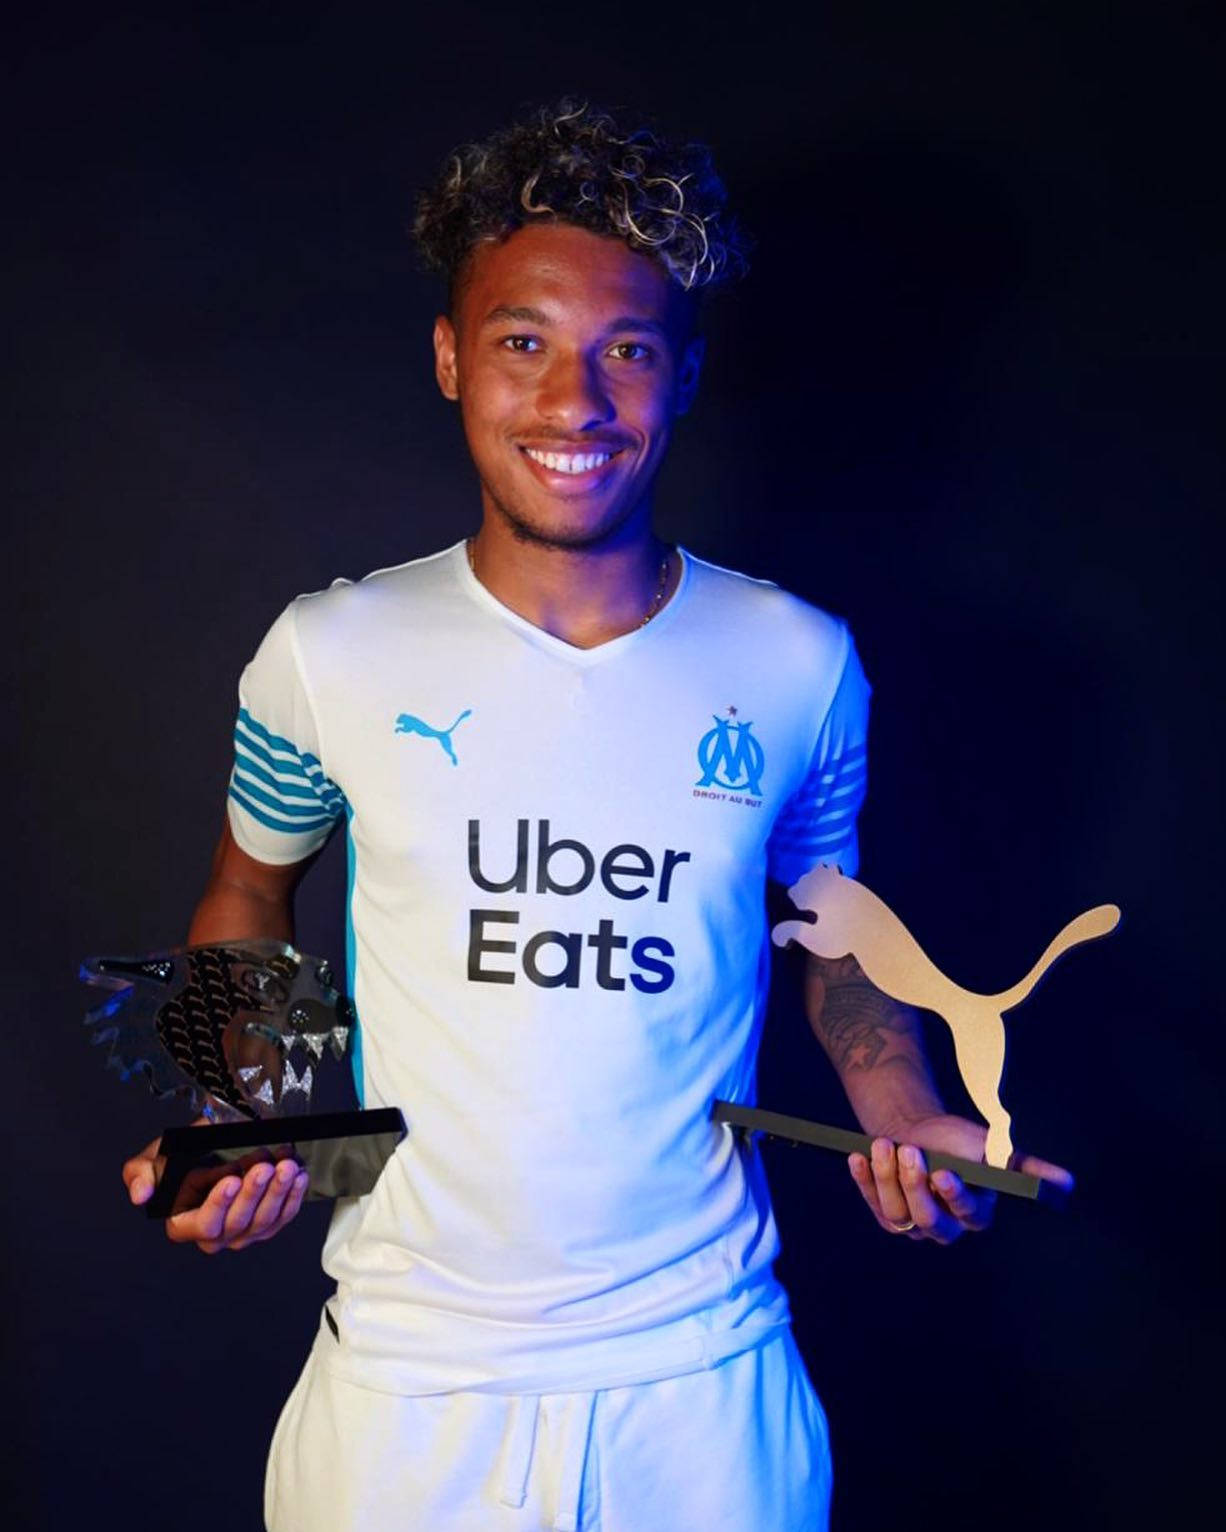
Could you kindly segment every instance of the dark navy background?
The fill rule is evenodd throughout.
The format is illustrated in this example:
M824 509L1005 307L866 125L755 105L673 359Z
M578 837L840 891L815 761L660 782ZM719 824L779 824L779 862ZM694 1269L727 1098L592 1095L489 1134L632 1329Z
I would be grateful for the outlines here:
M315 1206L273 1244L212 1260L173 1246L123 1204L119 1164L163 1124L166 1109L108 1076L81 1036L77 959L180 941L220 824L237 674L291 595L433 550L476 527L477 497L454 414L433 388L428 336L438 297L406 241L412 194L454 142L494 128L519 104L571 91L657 112L669 126L709 139L760 246L748 284L711 311L708 376L665 475L661 529L705 556L782 582L851 620L875 691L871 791L863 822L863 873L959 982L989 991L1011 985L1068 917L1105 899L1126 910L1119 934L1069 957L1010 1023L1016 1136L1079 1175L1067 1212L1002 1204L994 1232L943 1250L881 1235L833 1155L768 1148L799 1339L833 1423L839 1532L891 1526L1110 1528L1192 1524L1215 1467L1221 1287L1210 1261L1221 1229L1219 810L1221 412L1220 12L1203 5L832 4L787 22L770 7L533 7L521 17L463 0L430 10L241 5L35 13L8 46L9 343L15 355L7 658L12 762L6 1112L9 1253L3 1267L15 1527L258 1528L265 1444L316 1325L323 1211ZM762 1060L764 1105L847 1122L784 966ZM302 899L301 944L340 956L342 860L333 846Z

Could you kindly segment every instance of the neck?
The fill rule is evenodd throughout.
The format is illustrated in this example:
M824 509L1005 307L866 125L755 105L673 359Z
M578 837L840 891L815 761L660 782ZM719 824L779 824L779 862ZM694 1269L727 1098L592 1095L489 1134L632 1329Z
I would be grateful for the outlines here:
M475 575L494 597L535 626L577 648L590 649L640 627L666 604L679 578L680 562L649 529L641 536L614 543L581 548L556 547L524 539L488 516L468 548Z

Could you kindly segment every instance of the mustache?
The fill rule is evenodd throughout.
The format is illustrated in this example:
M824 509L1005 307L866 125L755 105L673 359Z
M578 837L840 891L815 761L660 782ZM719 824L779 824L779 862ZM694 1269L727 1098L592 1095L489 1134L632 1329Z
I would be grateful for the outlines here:
M582 451L604 450L613 451L621 450L631 444L626 438L597 435L568 436L549 433L535 433L529 437L517 439L517 446L548 450L554 448Z

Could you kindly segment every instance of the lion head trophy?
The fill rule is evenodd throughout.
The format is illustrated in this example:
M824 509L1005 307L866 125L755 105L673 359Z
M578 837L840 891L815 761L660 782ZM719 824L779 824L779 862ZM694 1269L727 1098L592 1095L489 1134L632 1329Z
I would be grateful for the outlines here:
M283 942L263 940L184 948L140 957L101 957L85 961L80 974L87 983L111 991L109 998L85 1016L95 1044L111 1044L107 1063L125 1079L144 1072L155 1095L184 1095L193 1109L224 1122L302 1114L308 1110L317 1066L327 1048L338 1061L346 1052L353 1020L351 1004L333 988L328 962L308 957Z
M109 994L85 1016L93 1043L109 1046L107 1065L125 1080L143 1074L158 1098L183 1097L194 1114L203 1114L213 1126L168 1129L161 1140L166 1166L149 1210L157 1217L195 1205L217 1179L263 1159L293 1156L310 1171L312 1197L359 1195L371 1189L383 1164L405 1132L403 1118L395 1108L310 1115L311 1099L321 1065L344 1059L356 1022L351 1003L334 988L329 964L276 940L245 940L175 949L134 957L96 957L82 964L81 979Z

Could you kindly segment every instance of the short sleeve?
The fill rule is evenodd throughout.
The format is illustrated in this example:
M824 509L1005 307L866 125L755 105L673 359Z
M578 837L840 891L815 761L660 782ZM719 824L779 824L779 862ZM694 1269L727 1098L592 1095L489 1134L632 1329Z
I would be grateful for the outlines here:
M234 759L227 804L230 826L237 845L255 859L277 866L305 860L322 846L347 807L343 792L324 772L316 718L302 677L296 642L296 604L291 604L274 624L240 679L238 716L234 736Z
M805 780L780 811L768 842L768 876L789 887L818 863L836 864L849 877L856 873L859 861L856 820L867 790L867 733L870 687L850 639L843 671L819 733Z

